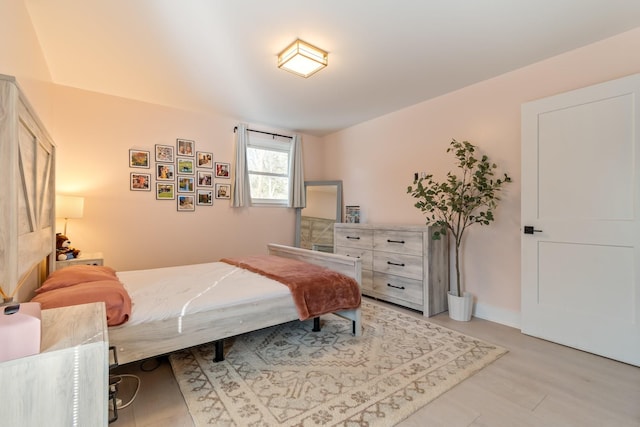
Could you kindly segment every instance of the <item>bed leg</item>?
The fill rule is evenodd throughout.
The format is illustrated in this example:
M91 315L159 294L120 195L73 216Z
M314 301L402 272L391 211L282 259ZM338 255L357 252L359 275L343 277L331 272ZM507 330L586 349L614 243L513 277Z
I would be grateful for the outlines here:
M312 331L314 332L318 332L321 331L320 322L320 317L316 317L313 319L313 323L314 322Z
M213 361L217 363L218 362L224 361L224 339L221 339L214 342L215 352L215 356Z

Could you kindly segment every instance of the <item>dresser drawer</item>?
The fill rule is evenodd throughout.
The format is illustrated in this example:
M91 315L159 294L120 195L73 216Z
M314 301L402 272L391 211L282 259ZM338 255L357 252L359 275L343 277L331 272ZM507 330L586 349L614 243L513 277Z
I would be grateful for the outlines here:
M367 249L355 248L341 246L337 246L335 252L338 254L350 257L359 258L361 259L362 270L373 270L373 258L372 251Z
M362 289L363 293L367 294L367 291L371 291L374 289L373 282L373 272L370 270L362 270Z
M373 231L365 229L345 229L341 228L335 230L335 245L355 248L372 249L373 245Z
M398 254L383 252L374 252L373 259L373 270L377 272L396 275L418 280L423 280L423 260L422 256Z
M421 305L423 302L423 285L421 280L410 279L398 276L374 272L373 279L373 287L375 292L380 295L396 298L405 301Z
M408 231L384 230L375 230L373 248L377 251L384 251L407 254L419 255L423 255L423 233L419 233Z

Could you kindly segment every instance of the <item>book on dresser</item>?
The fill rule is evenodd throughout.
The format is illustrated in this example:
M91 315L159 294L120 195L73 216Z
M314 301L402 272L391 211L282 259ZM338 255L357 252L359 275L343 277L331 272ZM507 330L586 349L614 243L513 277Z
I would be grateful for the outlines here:
M447 310L447 294L449 286L448 242L446 236L438 240L432 240L433 228L429 226L338 223L334 225L334 253L362 258L362 294L421 311L426 316L431 316Z

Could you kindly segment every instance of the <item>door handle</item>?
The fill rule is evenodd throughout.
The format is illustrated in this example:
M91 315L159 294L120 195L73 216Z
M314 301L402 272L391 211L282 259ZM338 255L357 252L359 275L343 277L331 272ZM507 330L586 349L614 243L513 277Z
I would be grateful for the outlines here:
M533 234L536 232L542 232L542 230L538 230L533 227L535 226L524 226L524 234Z

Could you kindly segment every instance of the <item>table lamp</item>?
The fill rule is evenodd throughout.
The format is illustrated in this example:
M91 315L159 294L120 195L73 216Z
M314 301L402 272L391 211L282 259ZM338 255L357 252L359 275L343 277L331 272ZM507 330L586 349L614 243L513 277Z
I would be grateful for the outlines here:
M67 236L67 227L68 219L83 218L84 197L76 196L56 195L56 218L65 218L64 235Z

